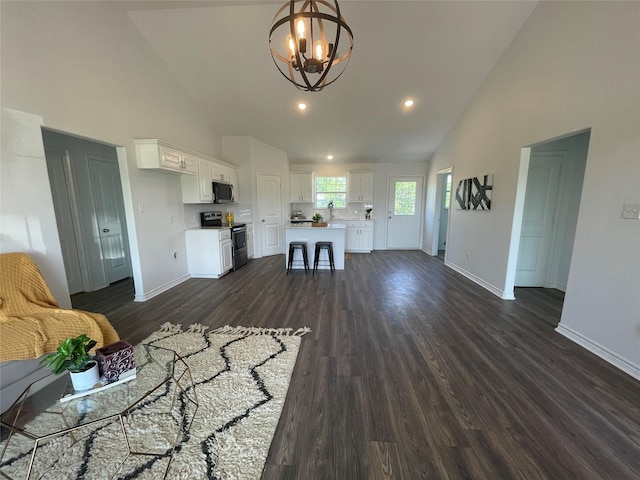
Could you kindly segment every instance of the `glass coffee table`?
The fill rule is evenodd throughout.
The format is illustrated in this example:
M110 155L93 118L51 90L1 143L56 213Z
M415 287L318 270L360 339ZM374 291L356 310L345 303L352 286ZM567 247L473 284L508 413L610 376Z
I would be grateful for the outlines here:
M120 472L135 471L150 471L153 478L165 478L176 447L188 433L198 407L198 402L190 371L184 360L174 351L150 345L139 345L134 348L137 370L135 378L71 400L63 397L74 394L69 374L51 375L31 384L9 410L0 417L3 435L0 444L0 477L13 479L46 478L50 475L70 474L71 479L83 474L85 478L112 478Z

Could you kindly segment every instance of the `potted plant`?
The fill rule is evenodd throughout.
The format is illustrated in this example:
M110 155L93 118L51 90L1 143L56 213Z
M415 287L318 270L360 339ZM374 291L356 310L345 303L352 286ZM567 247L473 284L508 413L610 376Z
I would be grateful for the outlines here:
M315 213L312 218L312 226L317 227L327 226L327 223L322 221L323 220L323 216L319 213Z
M79 391L91 389L96 384L100 382L99 368L97 362L89 355L89 351L98 343L83 334L73 338L69 338L63 341L56 351L42 359L40 363L46 363L45 367L50 369L56 374L62 373L67 369L70 373L74 390Z

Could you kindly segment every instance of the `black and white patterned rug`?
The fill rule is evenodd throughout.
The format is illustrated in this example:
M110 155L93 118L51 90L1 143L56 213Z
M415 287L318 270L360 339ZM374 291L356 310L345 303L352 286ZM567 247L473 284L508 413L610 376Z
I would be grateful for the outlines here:
M178 441L166 478L177 479L259 480L284 403L300 344L301 338L310 329L267 329L236 327L225 327L209 332L202 325L192 325L184 332L180 325L167 324L142 342L176 351L189 366L199 406L195 412L180 416L180 409L189 408L188 402L180 402L180 392L171 384L142 403L130 417L125 419L132 450L152 446L159 452L170 451L177 432ZM91 480L111 477L128 451L122 441L122 431L118 422L111 421L76 433L74 438L64 435L43 443L37 450L31 478ZM169 461L165 456L128 456L116 477L123 479L158 479L164 475ZM13 436L0 462L0 471L14 478L24 478L30 459L29 451L33 443ZM175 412L167 422L167 411ZM164 428L173 422L173 429Z

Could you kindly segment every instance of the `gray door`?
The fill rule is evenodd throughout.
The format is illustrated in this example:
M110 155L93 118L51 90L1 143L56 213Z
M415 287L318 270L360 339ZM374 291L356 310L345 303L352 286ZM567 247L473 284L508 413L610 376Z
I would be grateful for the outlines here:
M121 191L120 177L117 163L100 157L88 155L87 157L95 207L95 215L104 266L108 282L112 283L131 276L131 270L126 233L126 228L122 195L116 193Z
M46 159L53 199L55 213L68 286L70 295L84 291L80 258L77 240L78 231L75 222L70 197L73 193L73 187L70 183L69 158L68 151L57 153L46 152Z

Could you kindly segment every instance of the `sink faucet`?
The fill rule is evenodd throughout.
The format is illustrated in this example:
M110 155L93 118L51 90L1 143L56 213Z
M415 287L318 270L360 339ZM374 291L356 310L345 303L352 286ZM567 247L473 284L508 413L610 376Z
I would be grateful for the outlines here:
M328 203L329 215L330 219L332 219L334 218L333 207L333 201L332 201Z

